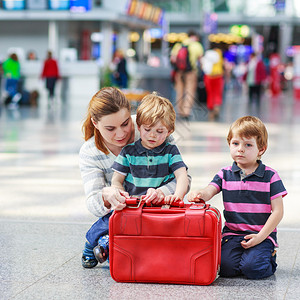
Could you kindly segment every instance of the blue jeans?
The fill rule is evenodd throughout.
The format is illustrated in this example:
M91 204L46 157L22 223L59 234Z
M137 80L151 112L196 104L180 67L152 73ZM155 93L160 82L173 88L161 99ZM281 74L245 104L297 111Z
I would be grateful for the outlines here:
M88 242L93 248L98 245L98 241L100 237L108 234L109 224L109 219L112 213L111 211L110 213L101 218L93 224L86 234L86 238Z
M101 218L93 224L86 234L86 237L87 241L84 248L83 252L83 256L88 257L91 259L95 259L95 257L93 253L93 249L97 246L100 238L108 234L109 224L109 217L111 216L112 212Z
M268 239L255 246L248 249L244 249L240 244L242 240L244 240L243 236L225 236L222 240L221 255L221 259L220 276L225 277L232 277L236 276L243 275L250 279L260 279L268 277L274 274L277 266L276 261L276 255L272 256L272 254L274 251L274 244Z
M19 80L15 79L8 78L7 77L6 82L5 88L11 98L12 97L18 92L18 86Z

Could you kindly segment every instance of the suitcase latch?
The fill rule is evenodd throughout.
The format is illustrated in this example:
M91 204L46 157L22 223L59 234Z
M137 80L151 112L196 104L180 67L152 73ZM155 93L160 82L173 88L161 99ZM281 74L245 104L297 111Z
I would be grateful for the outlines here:
M142 202L142 201L141 197L135 196L131 196L131 197L126 199L125 202L127 206L127 208L135 209L140 207L140 206Z
M204 204L202 203L200 204L192 204L190 207L190 209L204 209L206 206L205 202Z
M166 204L162 206L161 205L161 209L170 209L170 206L172 205Z

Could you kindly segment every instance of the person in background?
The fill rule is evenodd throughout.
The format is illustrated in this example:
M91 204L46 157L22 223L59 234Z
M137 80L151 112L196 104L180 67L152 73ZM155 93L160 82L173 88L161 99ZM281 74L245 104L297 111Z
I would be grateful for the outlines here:
M180 118L185 120L189 120L191 113L195 100L197 88L198 76L198 66L201 58L203 54L203 48L199 40L199 36L192 30L188 32L188 38L181 43L176 43L172 49L171 52L170 60L175 69L175 73L174 77L176 94L176 102L177 112ZM178 56L179 52L182 47L186 47L188 51L188 59L187 68L183 69L178 69Z
M277 240L277 227L283 216L283 197L288 194L277 172L273 169L263 164L260 157L265 153L268 143L268 134L265 126L261 120L252 116L246 116L238 119L231 125L227 137L231 156L234 161L232 165L222 168L215 176L208 186L202 189L188 193L188 201L197 202L201 199L207 201L221 191L223 198L225 223L223 228L221 252L220 276L231 277L243 275L250 279L261 279L273 275L276 270L276 252L273 248L278 247Z
M21 76L21 69L17 54L16 53L12 53L7 60L4 61L2 65L3 74L5 81L5 89L8 95L7 94L7 99L9 99L10 104L16 106L17 108L18 103L21 98L21 94L19 92L19 84Z
M120 88L124 88L124 89L128 88L128 81L127 62L123 52L121 49L117 49L114 54L114 57L112 62L112 66L113 72L112 74L113 80L112 80L115 85Z
M267 76L266 69L262 59L254 52L250 54L250 57L248 65L247 72L245 75L246 79L246 82L248 86L248 95L249 99L248 100L249 108L250 112L254 103L258 112L260 112L260 106L262 89L262 85L265 80L266 80Z
M30 50L27 55L27 60L32 61L33 61L37 60L37 56L35 51L34 50Z
M222 51L218 48L214 48L206 51L202 61L203 70L205 74L204 79L207 96L207 108L209 112L208 117L209 121L215 121L219 116L220 110L223 100L223 96L224 80L223 76L224 72Z
M46 88L48 91L48 100L52 102L54 98L55 94L55 89L57 80L60 78L60 74L58 65L57 61L53 58L52 53L51 51L48 51L46 60L44 61L43 68L41 75L41 78L46 80Z

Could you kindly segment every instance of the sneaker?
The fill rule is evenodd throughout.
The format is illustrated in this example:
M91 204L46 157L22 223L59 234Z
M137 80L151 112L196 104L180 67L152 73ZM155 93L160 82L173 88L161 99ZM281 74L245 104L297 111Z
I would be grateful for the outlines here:
M89 256L82 256L81 260L82 264L83 267L86 268L94 268L98 263L98 261L96 259L88 257Z
M102 246L99 245L97 246L93 249L93 252L96 258L99 263L102 263L106 261L108 257L108 251L107 247L106 249Z

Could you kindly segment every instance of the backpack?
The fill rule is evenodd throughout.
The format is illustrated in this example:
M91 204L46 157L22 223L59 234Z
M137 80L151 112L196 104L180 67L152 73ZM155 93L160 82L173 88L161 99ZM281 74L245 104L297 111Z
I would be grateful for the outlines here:
M186 45L182 45L177 54L176 59L176 69L180 71L191 71L192 69L190 62L189 55L188 46Z

